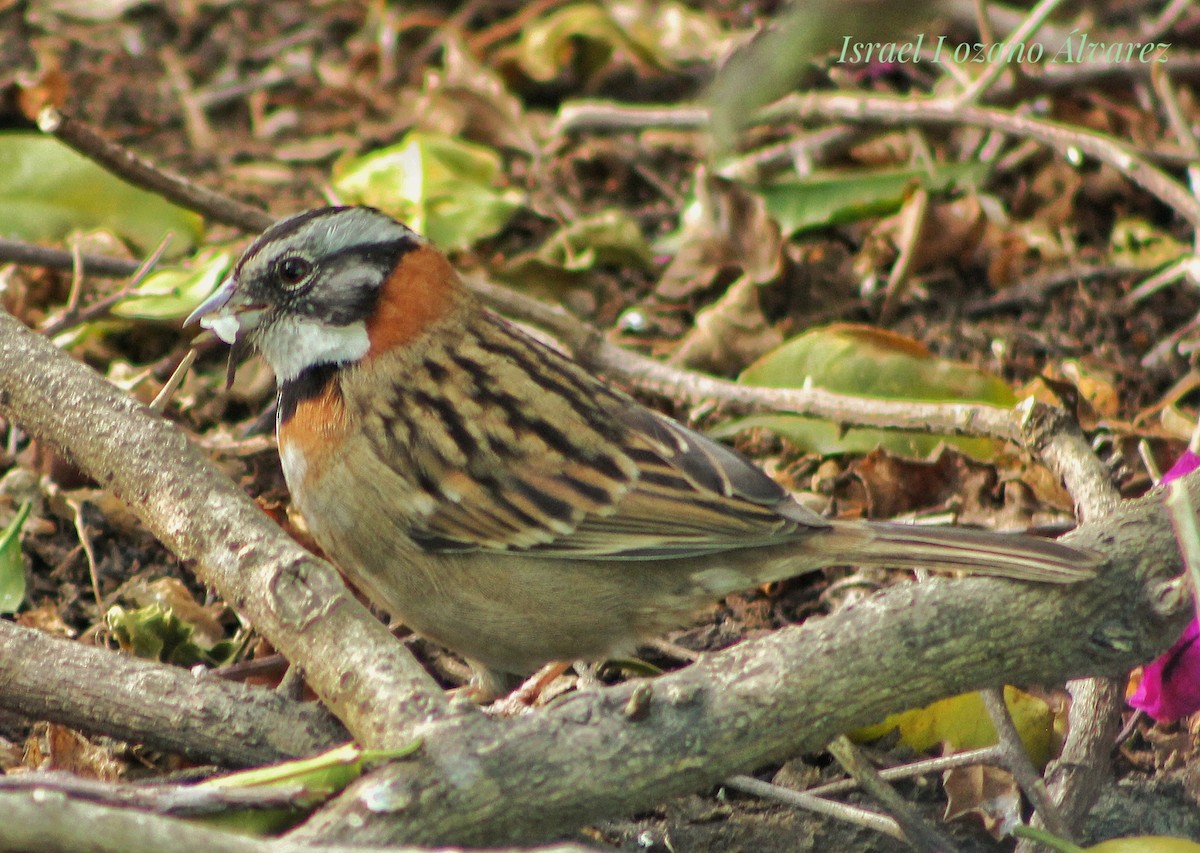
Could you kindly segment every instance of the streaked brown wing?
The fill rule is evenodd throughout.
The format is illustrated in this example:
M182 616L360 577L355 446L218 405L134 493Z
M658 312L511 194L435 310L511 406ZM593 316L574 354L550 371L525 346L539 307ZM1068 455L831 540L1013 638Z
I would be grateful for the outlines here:
M741 455L697 433L635 404L620 413L628 429L626 448L639 473L637 481L611 514L590 514L583 519L571 535L532 550L549 554L625 559L693 556L780 541L801 530L828 527L826 520L793 501L786 491Z
M429 551L518 551L537 556L612 559L641 559L697 555L777 541L801 530L828 526L822 518L795 503L782 488L740 455L618 394L551 349L508 328L493 326L459 346L448 358L460 375L438 377L441 395L455 388L466 390L423 428L421 439L408 447L409 459L436 500L409 533Z

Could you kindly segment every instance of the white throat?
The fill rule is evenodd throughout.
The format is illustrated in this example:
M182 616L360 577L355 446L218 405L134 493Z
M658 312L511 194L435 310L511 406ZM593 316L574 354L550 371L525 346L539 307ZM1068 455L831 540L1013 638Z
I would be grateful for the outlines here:
M295 378L307 368L320 364L358 361L366 355L371 346L365 324L360 322L342 326L331 326L316 319L297 316L278 319L266 334L261 335L256 342L257 347L275 372L277 383L281 384Z

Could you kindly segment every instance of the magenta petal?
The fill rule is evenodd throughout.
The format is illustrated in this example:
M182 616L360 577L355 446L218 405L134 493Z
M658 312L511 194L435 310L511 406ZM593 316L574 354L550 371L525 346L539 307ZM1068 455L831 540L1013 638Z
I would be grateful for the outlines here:
M1190 473L1200 467L1200 456L1187 449L1177 460L1175 464L1163 475L1161 483L1166 484L1185 475Z
M1158 722L1168 722L1189 716L1200 709L1200 624L1194 619L1171 649L1144 668L1140 685L1128 701L1131 706L1141 709Z
M1158 722L1173 721L1190 715L1200 709L1200 641L1200 624L1194 618L1170 650L1145 667L1140 685L1128 701L1131 706L1143 710ZM1200 456L1187 449L1161 480L1163 485L1190 473L1200 467Z

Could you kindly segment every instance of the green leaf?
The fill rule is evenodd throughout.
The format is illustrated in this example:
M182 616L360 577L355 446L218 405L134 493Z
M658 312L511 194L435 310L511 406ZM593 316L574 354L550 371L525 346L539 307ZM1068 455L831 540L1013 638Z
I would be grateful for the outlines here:
M522 195L515 190L499 188L502 160L495 150L442 134L411 131L396 145L342 163L336 168L333 186L345 203L373 205L399 218L443 248L464 248L500 230L522 203Z
M1037 841L1056 853L1200 853L1200 843L1184 838L1164 836L1137 836L1109 839L1087 848L1082 848L1064 839L1058 838L1045 830L1021 824L1012 830L1013 836Z
M34 242L59 242L73 231L105 229L128 241L137 252L145 253L156 247L169 232L174 236L167 252L174 257L188 252L203 235L202 218L175 206L156 195L127 184L53 138L33 133L0 133L0 236Z
M312 757L248 770L211 779L201 783L196 787L234 789L283 787L300 791L294 796L295 808L250 809L227 812L202 818L201 822L230 831L258 835L278 832L291 826L304 817L306 812L342 790L368 770L383 763L408 757L421 747L422 741L418 739L408 745L390 750L372 750L348 743Z
M604 70L618 57L636 64L640 71L668 69L681 62L714 60L721 53L728 38L713 15L672 0L620 0L610 3L576 2L528 22L515 46L505 52L530 79L543 82L551 81L569 66L584 82Z
M526 290L546 289L550 290L579 283L598 265L609 264L626 268L633 267L648 269L653 266L653 256L649 246L636 222L622 211L612 209L571 222L553 234L535 250L518 255L510 260L498 274Z
M580 69L585 80L605 66L616 49L631 49L636 46L631 38L604 7L595 3L574 3L537 19L525 26L515 48L514 57L525 73L534 80L545 82L554 79L568 62L574 62Z
M228 650L226 644L218 643L208 649L196 642L194 626L180 618L171 608L157 602L131 611L116 605L106 613L106 620L111 632L121 649L137 657L190 667L198 663L213 664L222 662L221 653Z
M1167 231L1156 227L1146 220L1138 217L1126 217L1114 223L1110 237L1110 257L1113 263L1127 265L1146 270L1152 270L1179 259L1191 251L1190 247L1177 240Z
M26 581L24 559L20 544L20 534L31 510L31 501L24 501L13 520L0 536L0 614L8 614L15 613L23 602L26 590Z
M808 384L834 392L869 398L934 402L975 402L1011 408L1018 400L1011 388L1002 380L966 364L937 358L917 341L884 330L852 324L837 324L808 331L765 355L745 370L738 380L745 384L783 388L800 388ZM986 440L899 430L843 429L840 424L800 415L763 414L735 420L713 431L717 437L726 437L748 427L763 427L781 434L805 450L825 455L845 452L864 453L881 446L894 453L923 459L945 442L980 460L995 456L997 442Z
M324 797L336 793L358 777L367 767L411 756L421 747L419 739L405 746L389 750L366 749L353 743L344 744L312 757L247 770L208 780L198 786L213 788L241 788L268 787L300 783L310 795Z
M923 188L931 192L943 192L954 186L976 186L987 176L988 166L983 163L936 164L932 169L911 168L813 174L804 178L757 186L756 190L764 198L768 211L779 224L785 236L810 229L860 220L867 217L888 214L897 211L912 189Z
M182 267L162 269L149 274L131 294L112 308L112 313L125 318L151 320L171 320L185 317L213 292L230 267L231 255L226 252L209 252L197 257L190 268Z

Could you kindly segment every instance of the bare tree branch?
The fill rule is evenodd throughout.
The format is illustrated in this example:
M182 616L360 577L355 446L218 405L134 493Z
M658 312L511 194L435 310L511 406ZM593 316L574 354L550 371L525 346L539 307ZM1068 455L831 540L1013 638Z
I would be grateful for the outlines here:
M0 708L37 720L51 720L91 733L103 734L226 766L251 766L307 756L349 739L349 735L322 707L289 701L271 691L222 680L214 676L197 677L186 670L142 660L104 649L58 639L43 632L0 621Z
M159 853L164 850L208 850L226 853L292 853L297 847L286 841L254 838L209 828L186 820L155 815L131 809L103 806L48 789L36 789L28 792L0 792L0 811L6 818L0 825L0 851L19 851L23 853L76 853L82 849L96 853ZM371 853L383 850L358 845L330 844L305 847L305 853ZM572 843L538 848L537 853L588 853L589 849ZM386 853L431 853L427 848L389 846ZM521 853L515 849L494 849L489 853ZM453 849L443 848L437 853L457 853Z

